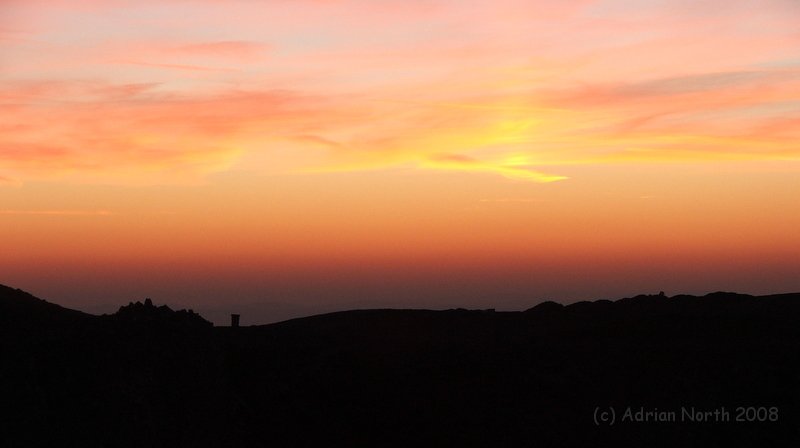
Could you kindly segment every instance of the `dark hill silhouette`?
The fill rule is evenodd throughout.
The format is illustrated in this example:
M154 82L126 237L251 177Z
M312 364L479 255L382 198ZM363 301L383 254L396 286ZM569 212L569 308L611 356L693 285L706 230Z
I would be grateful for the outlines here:
M494 312L487 310L357 310L307 317L264 326L214 328L195 313L135 302L108 316L89 316L42 302L19 291L2 289L0 297L5 339L0 367L0 394L10 417L0 419L0 439L8 446L399 446L796 446L800 439L800 325L800 294L753 296L719 292L702 297L653 295L562 305L548 301L523 312ZM731 422L621 422L625 408L680 412L681 407L710 410L726 407ZM616 425L594 425L598 410L616 409ZM40 319L48 328L9 325L36 315L70 316ZM749 413L743 417L762 421L735 421L739 405Z
M74 310L68 309L35 297L24 291L0 285L0 324L1 328L8 328L12 326L19 326L23 323L30 324L40 321L64 322L89 317L90 315Z

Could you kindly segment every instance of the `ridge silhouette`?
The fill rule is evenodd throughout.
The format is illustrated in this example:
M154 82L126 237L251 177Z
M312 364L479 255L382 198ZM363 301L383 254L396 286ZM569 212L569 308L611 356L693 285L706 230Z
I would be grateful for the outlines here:
M716 291L702 297L660 294L568 304L544 302L522 312L492 312L488 310L355 310L306 317L263 326L215 327L194 312L155 305L148 300L128 304L112 315L94 316L51 304L16 289L0 286L0 392L7 417L0 419L1 446L47 446L118 447L403 446L794 446L800 439L798 408L800 401L800 293L759 296ZM673 410L683 406L701 409L727 408L734 418L736 406L778 408L777 421L748 422L595 424L593 414L598 407Z
M135 302L130 302L129 305L120 307L118 311L111 316L116 320L121 321L155 324L189 325L204 326L213 326L213 324L203 318L192 310L180 310L174 311L166 305L156 307L149 298L143 303L139 301Z

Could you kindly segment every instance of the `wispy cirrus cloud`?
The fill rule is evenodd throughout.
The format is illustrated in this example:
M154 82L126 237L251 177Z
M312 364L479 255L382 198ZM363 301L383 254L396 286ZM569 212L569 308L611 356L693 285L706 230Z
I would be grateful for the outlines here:
M105 216L112 215L113 212L106 210L18 210L0 209L0 215L11 215L34 216Z
M242 41L230 41L192 42L186 43L149 41L151 42L125 42L103 45L94 51L99 62L113 65L117 64L161 69L206 72L239 72L247 69L238 66L244 64L261 62L268 53L270 46L265 43Z
M112 64L133 65L163 69L192 71L207 72L234 72L238 69L231 68L202 66L185 64L163 63L140 61L118 60L109 60L108 62Z
M541 182L551 182L568 179L566 176L547 174L535 168L519 161L512 160L488 161L479 160L471 157L458 154L440 154L434 156L426 163L423 166L436 169L494 173L513 180Z
M241 149L237 136L257 127L266 135L276 127L302 116L313 115L301 101L286 92L231 92L208 95L183 95L158 91L155 84L129 84L45 82L7 85L0 94L6 100L3 106L14 107L14 113L0 118L0 160L7 171L23 178L73 178L113 180L115 176L122 182L167 182L194 179L203 174L224 169L234 162Z
M18 186L20 182L16 180L9 177L0 175L0 186Z
M0 158L4 171L16 179L62 178L127 182L180 182L233 168L293 172L376 169L400 165L431 169L489 173L537 182L561 179L557 165L605 163L660 163L664 161L780 160L797 158L800 73L785 61L796 59L798 10L785 1L771 0L755 11L744 0L721 3L653 2L633 4L619 0L460 2L441 1L235 2L228 4L202 0L174 2L36 2L10 2L0 30L24 30L26 40L0 40L9 68L0 91Z
M156 47L156 51L175 56L181 55L220 58L246 61L262 57L269 51L270 46L264 43L245 41L213 41L211 42L202 42L192 43L163 47Z

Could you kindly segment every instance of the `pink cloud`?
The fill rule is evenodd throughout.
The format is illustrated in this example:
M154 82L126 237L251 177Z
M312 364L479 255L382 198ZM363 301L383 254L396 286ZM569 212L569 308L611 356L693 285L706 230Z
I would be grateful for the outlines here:
M238 41L217 41L215 42L204 42L188 44L165 48L164 52L180 55L203 56L225 58L232 58L242 60L248 60L260 57L270 48L265 44L256 42Z
M457 170L465 161L436 159L452 153L492 169L532 169L539 164L591 163L599 155L638 150L637 160L645 160L649 150L688 147L711 158L744 152L772 157L797 147L792 108L783 104L800 101L798 71L774 64L794 59L800 39L795 26L800 11L778 0L770 0L755 11L746 1L710 2L701 7L692 2L633 3L617 0L546 2L520 0L460 2L423 0L254 2L178 1L55 1L9 2L1 30L24 30L31 41L0 40L8 70L0 87L0 157L14 178L45 177L49 169L63 176L95 178L105 171L135 178L137 173L164 181L177 174L198 177L257 159L264 166L282 165L276 158L301 160L307 169L364 169L404 164ZM747 137L738 144L724 140L737 136Z
M106 62L114 64L121 64L136 65L145 67L149 67L176 70L194 71L207 72L234 72L238 69L219 67L212 67L193 65L149 62L137 61L115 60L110 60Z
M324 99L282 91L232 91L201 95L190 95L159 91L156 84L112 85L100 83L41 82L5 86L0 97L15 102L14 113L0 118L0 161L6 170L18 177L39 179L51 177L107 181L117 176L121 183L135 182L138 175L146 182L181 182L198 178L207 173L225 169L235 162L245 148L271 141L283 140L286 136L315 130L327 121L336 123L339 113L335 106Z

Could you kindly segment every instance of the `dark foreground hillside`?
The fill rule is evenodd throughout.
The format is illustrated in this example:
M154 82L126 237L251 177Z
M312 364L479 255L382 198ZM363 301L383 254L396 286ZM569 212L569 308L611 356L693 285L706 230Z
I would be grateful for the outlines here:
M583 302L564 307L549 301L524 312L393 310L366 310L328 314L257 327L215 328L195 313L154 306L151 302L130 304L111 316L93 316L58 307L13 289L0 287L0 393L5 416L0 421L0 446L58 446L105 447L374 446L798 446L800 434L800 294L755 297L722 292L703 296L642 296L616 301Z

